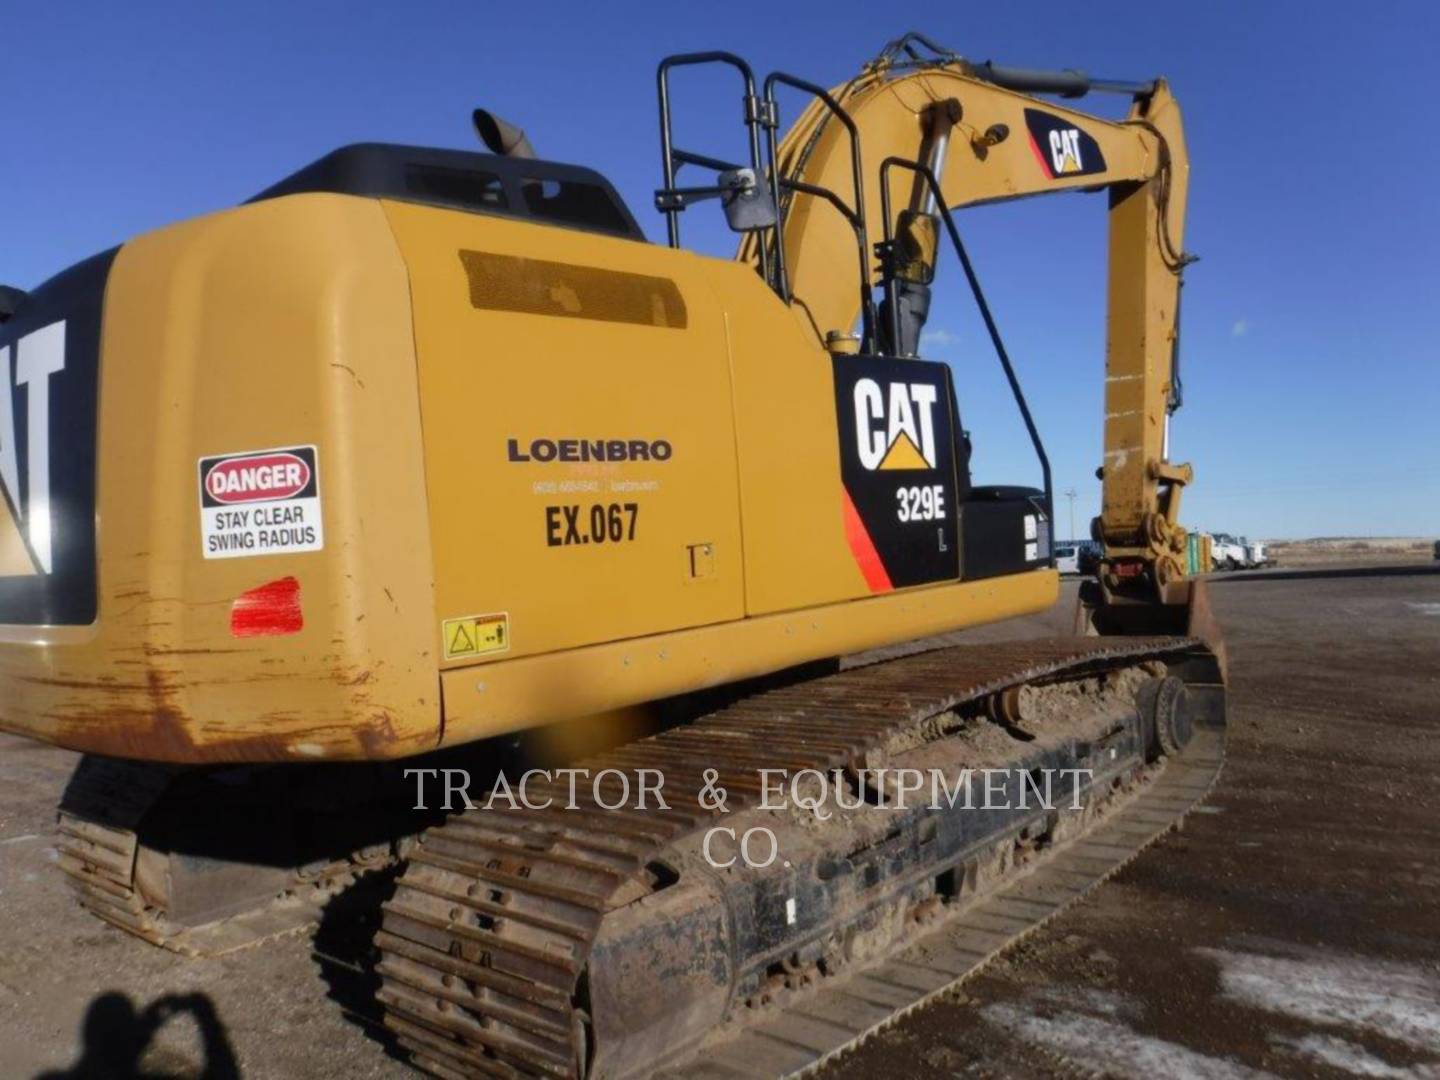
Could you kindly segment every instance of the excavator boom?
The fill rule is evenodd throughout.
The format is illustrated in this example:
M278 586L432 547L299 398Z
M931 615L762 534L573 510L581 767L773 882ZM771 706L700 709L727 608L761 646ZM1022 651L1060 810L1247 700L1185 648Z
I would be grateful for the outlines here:
M1095 530L1107 553L1102 578L1111 594L1145 592L1155 601L1184 577L1184 530L1179 523L1180 490L1192 477L1191 466L1170 464L1168 439L1169 416L1180 403L1178 364L1179 296L1183 267L1192 259L1182 249L1189 166L1178 104L1164 79L1136 83L1092 80L1076 72L1030 72L972 63L940 50L921 60L912 40L900 39L851 81L829 91L853 122L862 162L858 205L851 135L819 98L809 103L778 145L779 177L840 194L863 209L866 222L884 222L881 164L889 158L911 159L929 166L950 209L1064 192L1105 192L1109 200L1109 253L1102 508ZM797 313L823 342L830 333L848 334L861 319L862 299L878 282L878 266L869 260L863 284L834 270L855 263L854 226L819 194L786 190L782 258ZM1133 98L1128 117L1118 123L1028 95L1025 89L1076 97L1091 91L1121 92ZM762 248L774 238L752 232L741 245L740 258L758 263ZM934 200L918 183L911 205Z

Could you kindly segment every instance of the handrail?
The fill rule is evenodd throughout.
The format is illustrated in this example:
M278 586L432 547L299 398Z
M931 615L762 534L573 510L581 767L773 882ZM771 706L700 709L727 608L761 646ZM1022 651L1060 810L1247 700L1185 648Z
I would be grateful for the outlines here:
M691 164L724 172L734 167L730 164L701 154L675 148L673 144L669 84L669 73L672 68L717 63L729 65L741 74L745 87L745 123L748 131L751 166L758 178L761 174L762 164L760 135L761 103L756 95L753 71L747 62L735 54L723 50L671 55L660 62L657 73L661 128L662 160L665 194L675 191L675 177L678 165ZM667 234L669 246L676 248L680 247L679 218L680 206L660 206L667 219ZM761 275L769 282L770 276L767 254L762 243L760 254Z
M859 260L862 324L861 352L873 352L876 346L876 313L870 282L870 248L865 217L864 187L860 135L854 120L825 88L782 72L772 72L765 80L765 112L763 124L766 128L772 192L778 211L781 187L826 199L840 210L856 233ZM774 91L777 84L806 92L820 101L845 127L850 137L852 169L855 202L854 209L847 207L839 197L826 189L797 180L780 177L778 156L777 133L779 113ZM782 299L789 303L791 298L784 260L783 220L776 220L777 289ZM761 244L762 260L765 251Z

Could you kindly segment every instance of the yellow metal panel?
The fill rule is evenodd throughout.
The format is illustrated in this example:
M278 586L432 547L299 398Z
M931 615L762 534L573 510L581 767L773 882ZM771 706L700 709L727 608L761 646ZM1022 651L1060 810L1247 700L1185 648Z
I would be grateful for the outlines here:
M122 250L110 275L103 331L99 491L100 618L89 628L2 628L0 726L94 752L183 761L392 757L436 745L444 685L446 743L621 708L811 660L1037 610L1055 600L1052 572L868 596L845 537L831 362L747 268L633 242L477 215L327 195L300 195L238 209L141 237ZM324 551L204 560L196 461L205 456L313 444L318 450L326 539ZM229 620L238 595L286 577L298 582L305 625L286 637L235 637ZM609 506L637 508L612 525Z
M723 311L705 280L705 260L637 242L493 217L387 202L384 206L409 268L414 306L438 612L444 621L506 612L509 638L504 650L450 652L447 664L484 663L742 617L743 576L730 378ZM439 649L440 623L431 631Z
M564 653L510 660L480 668L447 671L443 677L446 710L445 743L451 744L621 708L665 696L767 673L787 666L959 628L993 622L1045 609L1058 599L1058 574L1050 569L999 578L906 591L795 612L593 646Z
M870 592L845 539L835 393L831 360L748 265L715 261L706 267L727 311L726 330L732 374L745 555L746 612L753 615L866 596Z
M302 195L249 206L174 226L134 240L119 253L109 278L102 335L98 470L99 616L92 628L8 628L0 660L0 726L99 753L163 760L266 760L315 757L383 757L423 751L438 739L439 704L415 365L405 270L378 204L340 196ZM202 557L197 462L201 456L308 444L317 446L325 538L324 551L209 560ZM235 637L230 630L232 603L242 592L288 577L297 580L304 628L288 636Z

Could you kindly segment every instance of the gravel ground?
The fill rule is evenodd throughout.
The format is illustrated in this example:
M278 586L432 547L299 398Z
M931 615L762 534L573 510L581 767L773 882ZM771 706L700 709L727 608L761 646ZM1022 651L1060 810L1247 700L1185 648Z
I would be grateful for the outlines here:
M1232 656L1231 736L1227 768L1208 806L1099 890L944 1000L915 1014L825 1072L826 1077L915 1076L1311 1076L1440 1077L1440 800L1433 787L1440 763L1440 576L1428 565L1410 572L1229 575L1211 592ZM137 942L82 915L65 893L50 844L54 807L76 759L72 754L0 735L0 1076L201 1075L286 1076L363 1078L414 1075L385 1050L368 1004L371 987L364 946L378 881L337 900L315 938L296 936L218 959L188 960ZM1053 633L1067 628L1071 587L1052 614L971 635L990 639Z
M1226 770L1206 806L1085 901L1007 954L950 998L918 1012L822 1075L828 1080L884 1074L915 1077L1156 1076L1227 1078L1282 1076L1440 1077L1440 795L1440 578L1431 566L1400 574L1389 568L1375 575L1351 569L1226 576L1211 591L1231 656L1230 727Z

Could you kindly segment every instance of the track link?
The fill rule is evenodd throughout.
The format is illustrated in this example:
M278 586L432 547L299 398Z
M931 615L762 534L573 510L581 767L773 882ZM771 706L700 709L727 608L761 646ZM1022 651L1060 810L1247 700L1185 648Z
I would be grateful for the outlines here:
M1155 841L1182 824L1185 816L1211 792L1223 765L1223 738L1214 729L1200 732L1179 762L1169 764L1162 773L1047 861L965 907L894 956L863 969L834 985L776 1010L776 1014L658 1072L658 1080L728 1080L759 1075L802 1078L839 1059L931 1001L953 992L995 958L1050 922L1125 867Z
M163 767L91 757L83 758L68 786L58 815L57 844L60 865L82 907L102 920L149 941L160 944L166 935L163 918L141 897L136 875L139 847L138 829L142 820L163 795L171 780L171 771Z
M217 810L202 790L176 795L176 786L186 782L186 770L160 765L87 756L82 759L65 792L56 822L59 863L80 906L101 920L153 944L190 956L220 955L311 926L317 921L324 903L359 873L396 862L395 845L379 844L311 862L299 869L224 860L224 855L187 857L150 838L146 822L206 815L247 821L243 806ZM256 792L252 805L259 809L267 800L263 789ZM177 890L184 896L177 912Z
M467 811L422 835L385 913L378 941L385 1021L417 1065L438 1076L586 1076L595 1059L589 965L604 918L652 892L667 871L660 854L706 829L715 818L698 801L704 769L714 769L729 794L731 814L758 805L758 769L842 769L860 766L896 736L938 715L1022 684L1067 678L1155 659L1185 663L1207 655L1194 638L1075 638L941 649L856 669L748 698L688 725L629 745L579 765L595 776L602 770L659 769L673 810L603 809L585 787L577 792L580 809L533 811L503 808ZM951 949L945 963L920 969L887 959L878 974L848 972L836 985L863 987L844 1009L845 1022L766 1009L726 1052L730 1065L706 1064L723 1075L783 1074L812 1067L973 970L989 954L1051 915L1106 875L1153 836L1171 826L1189 804L1172 792L1166 801L1123 818L1126 842L1084 869L1055 859L1038 862L1032 881L1057 881L1055 896L991 894L1012 904L1003 914L1011 933L989 933L989 948ZM1091 817L1120 805L1139 768L1117 775ZM534 800L569 798L559 783L530 792ZM996 838L997 846L1034 844L1029 832ZM1183 793L1200 798L1200 780L1188 774ZM646 1036L657 1043L653 1064L665 1055L663 1031ZM778 1020L788 1022L787 1035L760 1034ZM810 992L795 995L800 1002L821 1000ZM616 1074L645 1072L629 1063Z

